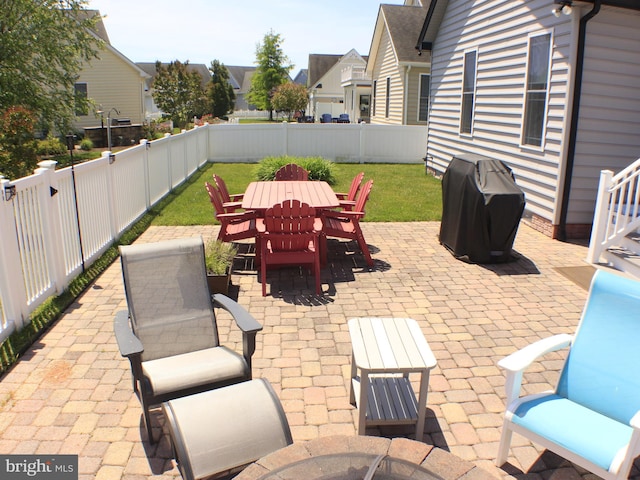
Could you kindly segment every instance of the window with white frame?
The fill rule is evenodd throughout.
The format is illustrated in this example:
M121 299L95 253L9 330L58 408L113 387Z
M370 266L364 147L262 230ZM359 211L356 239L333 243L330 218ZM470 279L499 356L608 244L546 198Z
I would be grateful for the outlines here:
M544 138L549 87L551 48L551 33L529 37L528 57L525 99L524 104L524 116L522 132L522 145L542 146Z
M472 129L474 112L476 83L477 55L477 50L466 52L464 56L463 77L462 100L460 120L460 133L465 134L472 134Z
M429 99L430 85L430 74L421 74L420 76L419 83L418 122L426 122L428 118Z
M390 77L386 77L386 89L385 110L385 118L389 118L390 110L390 106L391 92L390 94L391 86L391 81Z

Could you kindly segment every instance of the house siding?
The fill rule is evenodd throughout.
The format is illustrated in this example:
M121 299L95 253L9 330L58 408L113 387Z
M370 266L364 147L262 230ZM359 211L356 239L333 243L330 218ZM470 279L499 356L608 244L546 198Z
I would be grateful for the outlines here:
M389 34L386 28L385 28L381 38L379 50L373 70L372 78L377 81L377 96L375 112L372 112L371 123L376 124L403 124L403 110L404 80L396 60ZM389 113L388 117L385 115L387 90L386 83L386 78L390 78L390 96Z
M640 157L640 115L640 85L638 80L640 76L640 12L604 7L588 24L583 81L574 170L569 201L567 223L592 223L600 171L606 169L618 172Z
M563 149L562 134L568 111L567 85L570 73L571 45L571 24L565 19L551 16L549 2L545 0L503 2L494 0L477 0L473 2L451 0L445 14L432 54L432 82L431 113L429 119L428 153L432 159L432 169L442 174L455 154L476 153L504 161L513 169L518 184L525 192L528 211L551 221L555 220L560 160ZM542 148L522 147L521 142L529 35L551 33L553 47L545 139ZM472 135L461 135L459 131L464 52L477 48L477 75Z
M110 109L114 107L120 111L119 115L112 113L112 118L129 118L133 124L144 123L144 93L145 83L141 73L109 49L104 49L99 56L83 68L77 83L87 83L89 99L94 102L96 111L102 105L105 123ZM100 126L100 117L95 115L91 108L88 116L77 116L75 126L79 128Z
M406 104L407 108L406 121L406 125L425 125L425 121L419 123L418 118L419 100L420 90L420 80L421 74L430 74L430 68L419 68L413 67L409 70L407 92L407 99Z

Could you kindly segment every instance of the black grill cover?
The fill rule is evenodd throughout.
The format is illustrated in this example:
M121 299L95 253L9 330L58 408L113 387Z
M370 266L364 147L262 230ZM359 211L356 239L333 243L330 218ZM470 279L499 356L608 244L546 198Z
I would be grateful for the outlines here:
M525 204L524 193L516 184L513 173L507 165L500 161L479 155L467 154L453 157L442 179L443 211L439 240L442 244L450 250L455 257L477 263L505 262L511 260L511 251Z

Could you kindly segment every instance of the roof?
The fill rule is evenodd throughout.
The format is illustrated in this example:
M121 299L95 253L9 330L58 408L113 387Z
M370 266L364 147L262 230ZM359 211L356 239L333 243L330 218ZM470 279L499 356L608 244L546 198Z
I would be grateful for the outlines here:
M103 18L99 11L99 10L86 9L78 10L78 19L82 21L83 20L97 16L95 27L93 31L99 38L108 44L111 44L107 33L106 28L102 19Z
M423 6L391 5L384 4L380 5L369 56L370 60L369 64L374 63L379 51L379 45L382 38L382 34L385 28L389 35L395 57L398 64L421 63L430 63L430 56L421 56L415 49L416 41L420 35L426 17L432 6L437 0L425 1Z
M229 81L234 89L242 92L247 91L250 85L250 79L257 68L252 66L226 66L229 72L230 77Z
M306 69L301 69L295 77L293 81L295 83L300 84L305 86L307 85L308 75L308 70Z
M199 74L201 78L201 84L204 88L211 79L211 74L208 68L205 64L188 64L186 69L190 72L195 72ZM135 64L146 73L151 76L152 80L156 77L157 73L156 68L156 62L139 62ZM169 64L169 63L162 62L161 65L166 68Z
M308 64L308 86L313 86L335 65L339 62L343 55L327 54L310 54Z

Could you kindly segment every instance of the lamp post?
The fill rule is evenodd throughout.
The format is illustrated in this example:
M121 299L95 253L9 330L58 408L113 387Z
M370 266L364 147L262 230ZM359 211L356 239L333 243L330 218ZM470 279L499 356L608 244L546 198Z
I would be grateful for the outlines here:
M107 143L108 151L111 151L112 147L111 126L111 113L114 112L118 115L120 115L120 113L117 108L113 107L109 110L109 111L107 115Z

